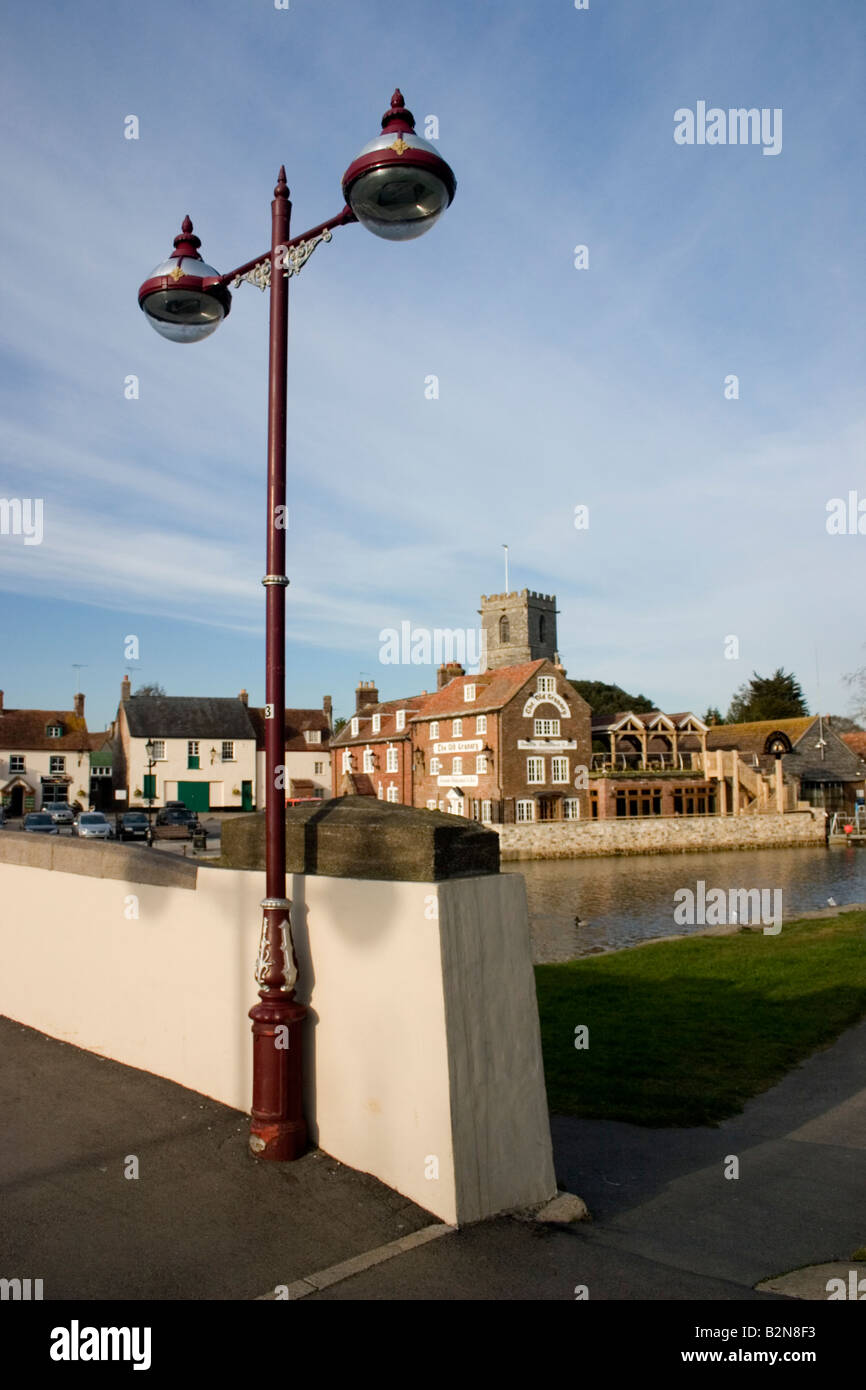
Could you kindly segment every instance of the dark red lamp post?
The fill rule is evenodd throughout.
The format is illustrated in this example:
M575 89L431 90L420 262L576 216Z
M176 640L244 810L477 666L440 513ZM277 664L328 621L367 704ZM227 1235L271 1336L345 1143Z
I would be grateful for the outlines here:
M335 217L290 240L290 202L284 167L280 171L272 205L272 249L223 276L202 260L191 220L186 216L170 257L155 269L139 290L139 305L156 331L173 342L190 343L209 337L231 310L230 284L235 288L244 280L270 291L267 544L266 605L266 892L256 973L260 1002L249 1011L253 1022L253 1094L249 1149L261 1159L297 1159L306 1147L307 1134L302 1105L301 1027L307 1009L294 999L298 975L286 889L285 796L277 793L277 771L285 759L285 549L288 277L299 272L320 241L330 241L333 228L357 221L388 240L412 240L430 228L453 199L456 183L451 169L432 145L415 135L413 118L397 89L382 120L382 134L365 146L343 176L344 209Z

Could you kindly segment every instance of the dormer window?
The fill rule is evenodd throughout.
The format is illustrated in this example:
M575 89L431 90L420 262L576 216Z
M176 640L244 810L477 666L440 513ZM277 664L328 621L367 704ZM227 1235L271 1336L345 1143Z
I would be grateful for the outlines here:
M62 725L56 724L51 724L46 727L46 736L50 738L58 738L62 737L63 733Z
M406 710L400 710L396 712L396 730L401 731L405 730L405 726Z
M381 714L374 714L372 717L372 732L376 734L381 732L381 721L382 717Z
M305 741L310 744L321 744L321 729L308 729L304 731Z
M351 721L351 732L352 736L358 736L359 732L359 720L357 717L353 717Z
M466 684L464 687L464 701L468 703L470 702L474 702L476 697L476 686L473 684Z

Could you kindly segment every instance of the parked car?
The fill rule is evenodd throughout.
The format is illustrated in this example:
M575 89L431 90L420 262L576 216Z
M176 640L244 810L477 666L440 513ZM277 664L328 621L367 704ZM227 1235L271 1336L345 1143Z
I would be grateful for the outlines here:
M167 806L158 812L156 823L155 837L169 839L176 838L190 838L198 828L198 818L196 813L185 808Z
M4 809L0 806L0 829L4 828L6 823L5 813Z
M69 804L63 803L55 803L44 808L47 813L50 814L55 825L72 825L75 819L75 812Z
M140 839L147 839L148 819L146 813L133 811L124 813L118 820L117 835L122 841Z
M58 828L54 823L50 814L46 812L31 812L24 817L23 830L28 833L59 834Z
M82 812L75 821L73 827L73 834L81 838L102 839L111 839L113 834L110 824L102 812Z

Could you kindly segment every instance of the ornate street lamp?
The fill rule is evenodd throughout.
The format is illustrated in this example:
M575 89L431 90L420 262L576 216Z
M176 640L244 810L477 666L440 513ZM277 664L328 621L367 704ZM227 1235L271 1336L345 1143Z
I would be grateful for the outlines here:
M382 238L399 241L414 239L432 227L455 196L455 175L433 146L415 135L413 118L398 88L382 121L382 133L362 149L342 178L346 206L336 216L289 240L291 206L284 167L280 169L272 203L271 249L223 276L201 258L192 222L186 216L170 257L155 268L138 292L139 303L153 329L173 342L192 343L210 336L231 310L231 289L246 281L270 292L267 527L266 620L266 893L255 977L261 1001L250 1010L253 1027L253 1091L250 1144L251 1153L265 1159L295 1159L305 1150L307 1137L302 1105L301 1028L307 1009L294 999L298 976L286 889L285 796L277 793L277 769L285 760L285 554L288 278L298 274L320 242L330 242L333 229L357 221Z
M153 777L153 769L155 762L153 757L154 749L154 742L150 737L144 745L148 760L148 818L147 841L148 847L153 848L152 813L154 786Z

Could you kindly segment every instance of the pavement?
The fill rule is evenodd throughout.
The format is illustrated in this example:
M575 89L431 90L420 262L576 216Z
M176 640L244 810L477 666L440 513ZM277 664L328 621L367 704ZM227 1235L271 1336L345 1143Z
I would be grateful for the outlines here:
M0 1019L0 1110L5 1120L0 1141L0 1277L43 1278L45 1299L248 1300L303 1297L308 1300L574 1300L582 1289L592 1300L790 1301L784 1296L826 1298L818 1273L808 1282L803 1266L851 1268L850 1257L866 1238L866 1022L852 1029L718 1128L655 1130L617 1123L554 1117L552 1127L559 1186L584 1198L593 1219L562 1226L521 1212L455 1231L389 1188L315 1150L294 1164L259 1164L248 1155L246 1117L196 1093ZM776 1280L794 1269L802 1272L790 1286Z

